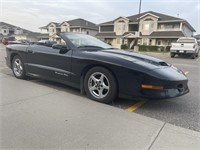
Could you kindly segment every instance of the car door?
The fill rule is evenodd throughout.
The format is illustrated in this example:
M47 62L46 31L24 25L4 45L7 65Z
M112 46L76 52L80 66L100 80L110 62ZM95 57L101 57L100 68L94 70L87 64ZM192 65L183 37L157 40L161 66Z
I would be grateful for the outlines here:
M31 45L27 50L27 71L30 75L34 76L38 76L44 78L52 80L61 81L70 81L71 69L71 60L72 50L70 50L63 54L61 54L59 49L54 49L54 48L41 45Z

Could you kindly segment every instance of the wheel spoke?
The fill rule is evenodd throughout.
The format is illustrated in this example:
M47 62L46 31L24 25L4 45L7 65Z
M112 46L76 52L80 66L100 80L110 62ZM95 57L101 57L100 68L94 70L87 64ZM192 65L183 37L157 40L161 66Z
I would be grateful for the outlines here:
M15 65L18 66L19 66L19 64L16 60L15 62Z
M104 97L103 91L103 88L102 87L99 91L98 89L99 97L102 98Z
M98 81L97 77L96 79L95 76L91 76L91 78L96 84L96 81Z
M107 86L104 82L103 84L103 89L109 90L109 86Z
M21 65L19 67L20 71L24 70L23 69Z
M90 88L91 91L97 90L96 86L95 85L91 87Z
M100 80L103 84L104 76L102 73L99 80L99 82Z
M17 72L19 70L15 67L14 66L14 71Z

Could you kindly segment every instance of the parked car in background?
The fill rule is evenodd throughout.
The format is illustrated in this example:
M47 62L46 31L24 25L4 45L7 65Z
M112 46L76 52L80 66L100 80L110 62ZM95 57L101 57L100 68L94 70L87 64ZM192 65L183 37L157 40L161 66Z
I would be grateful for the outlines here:
M4 37L2 41L2 43L5 45L9 45L7 44L11 41L15 41L15 37Z
M30 44L30 42L26 40L18 40L16 41L8 41L8 45L15 44Z
M194 59L196 57L198 57L198 55L200 48L200 43L196 38L190 37L182 37L178 39L176 43L172 43L172 45L170 51L170 55L172 58L176 56L174 55L186 55L190 56Z

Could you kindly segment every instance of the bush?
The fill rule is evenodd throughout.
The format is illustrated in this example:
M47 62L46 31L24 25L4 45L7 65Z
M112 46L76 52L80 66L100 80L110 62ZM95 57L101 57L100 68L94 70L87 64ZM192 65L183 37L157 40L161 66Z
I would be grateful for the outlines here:
M121 47L121 49L128 49L128 46L126 44L122 44Z
M151 46L143 45L139 45L139 51L148 52L169 52L170 50L170 46Z

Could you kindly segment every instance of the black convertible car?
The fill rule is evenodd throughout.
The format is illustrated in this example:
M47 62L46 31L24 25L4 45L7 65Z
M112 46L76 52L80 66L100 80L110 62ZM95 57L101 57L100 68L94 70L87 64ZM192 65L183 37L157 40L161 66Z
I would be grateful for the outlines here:
M133 98L138 97L158 99L171 98L183 95L189 92L187 84L188 80L183 72L162 60L148 56L128 51L116 49L105 43L91 36L77 33L60 33L61 41L62 44L54 44L40 45L36 44L24 45L20 44L8 45L6 49L7 53L6 61L8 66L12 69L16 78L22 79L31 76L45 79L63 83L79 89L82 93L85 92L89 98L97 101L107 103L114 100L117 96L125 98Z

